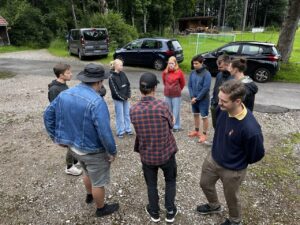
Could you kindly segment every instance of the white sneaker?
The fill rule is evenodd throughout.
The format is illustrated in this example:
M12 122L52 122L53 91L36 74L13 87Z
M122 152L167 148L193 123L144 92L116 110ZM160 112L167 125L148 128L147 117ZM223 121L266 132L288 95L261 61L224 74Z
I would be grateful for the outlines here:
M75 176L78 176L82 174L82 170L77 168L74 164L73 166L68 169L66 166L65 173L67 174Z

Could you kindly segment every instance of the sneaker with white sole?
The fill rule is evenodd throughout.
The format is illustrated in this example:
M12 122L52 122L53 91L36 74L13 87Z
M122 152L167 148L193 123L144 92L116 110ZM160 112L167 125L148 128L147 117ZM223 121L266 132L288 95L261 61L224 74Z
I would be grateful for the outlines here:
M150 207L148 204L145 208L145 210L150 217L152 219L150 220L156 223L160 221L160 217L158 212L155 212L151 211Z
M175 218L178 212L177 208L176 208L172 211L167 211L165 221L168 223L173 223L175 220Z
M78 176L82 174L82 170L77 168L75 165L71 165L73 166L68 169L66 166L65 173L69 175Z

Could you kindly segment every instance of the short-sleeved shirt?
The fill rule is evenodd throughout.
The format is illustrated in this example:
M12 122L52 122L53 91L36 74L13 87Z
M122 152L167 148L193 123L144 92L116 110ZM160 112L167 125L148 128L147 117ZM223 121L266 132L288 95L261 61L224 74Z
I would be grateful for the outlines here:
M134 149L135 151L140 153L141 159L142 162L149 165L162 165L166 163L174 153L178 150L175 139L172 133L173 123L173 117L169 109L168 105L164 101L158 100L150 96L146 96L141 99L138 103L131 107L130 111L130 115L131 121L135 129L136 133L136 137Z

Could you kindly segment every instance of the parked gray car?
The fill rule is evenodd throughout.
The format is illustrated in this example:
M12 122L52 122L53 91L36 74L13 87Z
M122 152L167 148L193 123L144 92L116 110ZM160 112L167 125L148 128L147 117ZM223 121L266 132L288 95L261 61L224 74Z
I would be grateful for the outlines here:
M71 29L67 37L68 46L68 50L70 55L75 54L73 55L78 55L81 60L88 56L107 56L109 52L108 43L109 39L108 38L108 33L106 28L83 28L79 29Z

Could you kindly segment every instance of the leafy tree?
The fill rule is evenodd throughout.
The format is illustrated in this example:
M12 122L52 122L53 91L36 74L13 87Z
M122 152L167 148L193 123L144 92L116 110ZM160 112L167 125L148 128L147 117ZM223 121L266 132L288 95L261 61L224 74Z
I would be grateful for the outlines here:
M119 47L134 39L138 38L138 33L134 27L127 24L125 22L121 15L121 14L109 12L108 14L104 15L98 13L92 15L89 22L89 26L94 27L106 27L108 30L111 44Z

